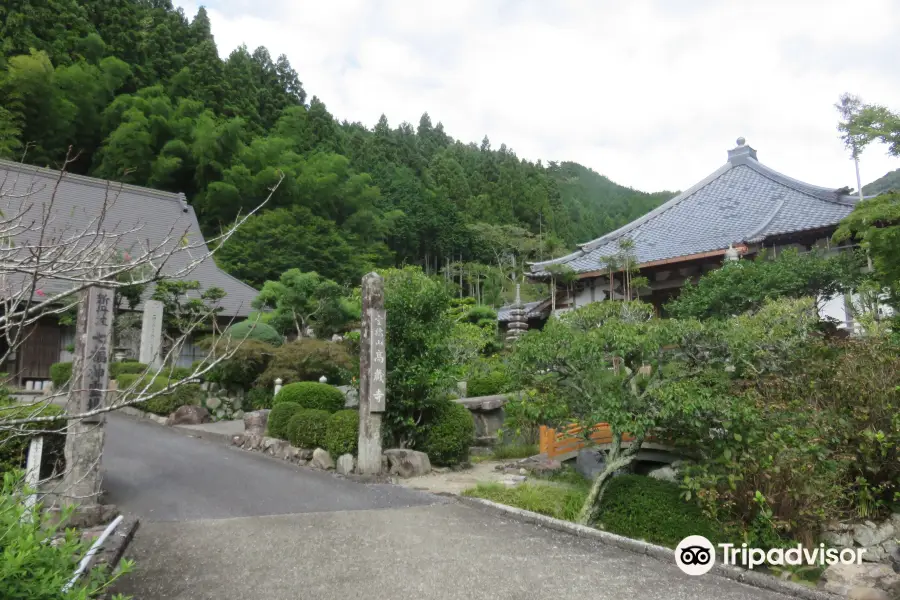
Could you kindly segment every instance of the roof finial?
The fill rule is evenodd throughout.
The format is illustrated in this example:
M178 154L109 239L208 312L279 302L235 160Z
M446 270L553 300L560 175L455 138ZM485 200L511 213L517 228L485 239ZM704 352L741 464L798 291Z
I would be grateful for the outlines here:
M729 261L737 261L739 258L739 254L738 250L733 247L733 244L729 244L729 248L725 251L725 259Z
M743 146L746 144L746 141L744 137L742 136L740 137L738 137L736 141L738 147Z

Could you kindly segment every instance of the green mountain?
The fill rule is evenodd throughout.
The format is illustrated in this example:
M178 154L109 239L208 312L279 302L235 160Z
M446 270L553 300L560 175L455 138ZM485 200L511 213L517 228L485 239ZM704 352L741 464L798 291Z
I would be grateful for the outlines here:
M890 191L900 190L900 169L896 169L862 187L863 194L867 196L872 195L878 195Z
M0 7L0 154L93 176L184 193L195 208L204 231L213 234L259 204L282 173L285 177L265 209L249 219L217 256L224 268L255 286L291 267L315 271L340 282L351 282L374 267L419 264L434 272L451 265L497 265L505 255L516 255L516 264L563 252L634 219L670 197L670 193L648 194L620 186L577 163L544 164L522 160L503 143L496 149L486 137L478 144L455 140L425 113L416 124L390 124L385 115L373 126L336 120L321 99L309 96L286 56L272 57L266 48L238 48L222 61L204 8L191 19L168 0L15 0ZM463 285L480 287L465 276Z

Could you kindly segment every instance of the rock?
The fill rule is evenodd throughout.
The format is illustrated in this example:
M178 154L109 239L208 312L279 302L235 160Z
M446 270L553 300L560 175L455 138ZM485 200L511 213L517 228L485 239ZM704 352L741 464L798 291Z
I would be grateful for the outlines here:
M311 467L326 470L334 469L335 466L332 458L326 450L317 447L313 452L310 464Z
M266 430L269 410L260 410L247 413L243 415L245 433L262 436L264 435Z
M263 436L255 435L247 435L247 443L245 447L251 450L258 450L261 446L263 442Z
M519 475L525 476L528 473L526 469L524 468L520 468L518 471Z
M220 410L216 411L215 414L215 420L218 421L224 420L226 418L226 414L225 411L220 409Z
M882 525L878 526L874 533L874 538L871 545L879 545L894 538L895 534L895 529L890 521L885 521Z
M298 449L297 457L301 460L310 461L313 457L313 450L305 449Z
M355 460L352 454L348 453L340 456L337 461L336 472L342 475L347 475L353 472L355 465Z
M210 411L214 411L220 407L221 407L223 403L221 399L216 397L209 397L206 401L206 406Z
M853 587L848 590L847 597L851 600L891 600L886 592L872 588L860 587Z
M828 531L822 534L822 541L831 547L840 548L853 548L853 535L850 533L840 533L836 531Z
M232 419L237 420L242 420L245 414L243 410L236 410L232 415Z
M893 540L888 540L883 543L881 547L885 552L888 558L893 559L900 567L900 545L897 541Z
M859 546L866 547L874 545L876 530L876 526L872 523L867 521L865 524L856 524L852 526L854 540Z
M382 473L386 473L388 471L389 467L389 462L387 456L383 455L382 453L381 462L381 471Z
M852 531L852 526L848 523L844 523L837 521L830 521L825 525L824 529L825 531L842 532Z
M431 471L431 467L430 460L427 454L417 451L405 449L388 449L383 454L387 457L388 463L388 471L390 475L397 475L404 478L425 475Z
M201 406L186 405L180 407L171 414L166 421L166 424L170 426L177 425L196 425L212 421L211 420L208 410Z
M515 487L524 483L527 479L527 477L522 475L511 475L507 476L500 480L500 483L509 487Z
M228 399L228 403L235 412L243 408L242 398L237 397Z
M848 595L853 590L868 589L887 591L889 599L891 593L900 591L900 574L895 573L889 565L880 563L864 563L862 564L837 564L830 566L824 571L819 586L826 591L841 595Z
M558 471L562 469L562 462L544 457L538 458L533 457L525 467L529 471L534 474L549 474Z
M575 468L577 472L587 479L592 481L601 473L606 469L606 456L604 452L594 449L581 449L577 455Z
M649 472L648 476L655 479L664 481L673 482L673 483L677 481L677 474L674 468L670 466L664 466Z
M874 546L866 548L861 559L865 562L870 562L875 563L886 562L888 555L881 546Z
M243 446L246 440L246 436L243 434L239 434L232 437L232 444L236 446L241 447Z

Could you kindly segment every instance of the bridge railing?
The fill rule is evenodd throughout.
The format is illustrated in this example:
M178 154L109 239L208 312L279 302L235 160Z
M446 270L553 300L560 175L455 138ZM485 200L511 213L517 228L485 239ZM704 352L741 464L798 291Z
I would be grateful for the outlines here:
M588 445L581 426L573 424L563 429L559 430L545 426L540 426L539 437L539 448L541 453L558 460L566 460ZM599 445L612 443L612 432L608 423L599 423L591 429L589 437L593 444ZM623 437L623 442L630 442L634 440L633 436L626 433Z

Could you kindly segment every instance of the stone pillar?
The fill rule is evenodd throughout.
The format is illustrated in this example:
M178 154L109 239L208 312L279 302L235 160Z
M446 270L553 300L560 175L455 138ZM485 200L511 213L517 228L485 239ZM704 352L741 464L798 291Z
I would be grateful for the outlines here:
M112 314L113 290L94 286L81 293L76 326L76 342L71 389L67 398L66 411L69 416L88 413L104 406L104 394L108 388L108 369L112 328ZM65 504L96 504L100 491L100 462L103 450L105 417L103 413L68 421L65 446L66 470L63 493Z
M280 378L276 378L276 379L274 383L274 396L277 396L280 391L281 391L283 384L283 380Z
M163 312L163 303L155 300L148 300L144 305L139 361L156 369L162 368L160 356L162 340Z
M382 414L385 410L387 369L386 356L386 313L384 309L384 282L382 277L375 273L369 273L362 279L362 322L360 346L360 373L359 406L360 421L359 434L358 469L361 474L373 475L381 472L382 465L381 430Z

